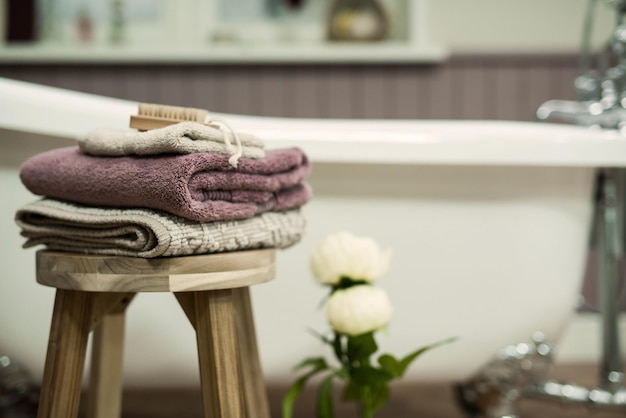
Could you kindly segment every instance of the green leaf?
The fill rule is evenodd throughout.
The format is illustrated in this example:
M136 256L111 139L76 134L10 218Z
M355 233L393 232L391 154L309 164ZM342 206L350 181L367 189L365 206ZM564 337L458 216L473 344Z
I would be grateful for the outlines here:
M374 413L385 405L390 395L390 390L387 384L377 385L370 387L368 400L369 408L372 414Z
M335 375L340 379L344 380L348 380L349 376L349 370L345 367L343 367L338 370L336 370Z
M342 341L343 336L338 333L333 334L335 335L333 342L333 347L334 353L338 361L343 364L344 362L343 344Z
M353 368L351 371L351 380L353 380L362 386L373 386L377 385L384 384L390 380L393 379L394 375L384 370L369 366L364 367Z
M313 335L316 338L320 340L324 343L327 344L332 345L333 340L329 337L311 328L308 328L309 333Z
M388 354L383 354L378 358L378 362L383 370L384 370L391 374L395 377L400 377L402 373L401 370L401 365L399 361L392 355Z
M361 397L361 386L356 382L352 380L348 380L348 381L342 393L342 401L348 401L359 400Z
M450 343L456 340L456 338L449 338L420 348L404 357L403 359L399 360L395 359L391 354L384 354L379 357L378 361L382 368L392 373L397 377L402 377L412 362L427 351L445 344Z
M313 367L313 369L325 369L329 368L329 367L326 361L323 357L311 357L313 358L308 358L304 360L296 366L295 366L294 370L299 370L306 367Z
M323 418L334 418L334 408L333 385L333 380L335 376L331 374L324 379L321 383L318 391L317 406L317 416Z
M346 276L342 276L338 282L332 288L331 294L338 290L342 290L347 289L354 286L370 284L367 280L363 279L353 279Z
M293 385L289 388L283 399L283 418L291 418L293 413L293 407L297 399L300 395L308 379L307 375L295 381Z
M377 351L378 347L374 337L374 332L369 332L356 336L348 336L347 353L348 357L352 362L357 361L361 362L368 359L373 354Z
M329 367L323 358L310 358L303 361L297 368L301 368L312 364L313 369L296 380L288 390L283 399L283 418L291 418L293 413L293 407L295 402L302 392L308 380L315 375L330 368Z
M362 407L363 416L370 417L387 402L390 394L390 390L386 381L382 382L375 379L369 380L376 383L362 384L354 380L350 380L344 389L342 396L342 401L357 401Z

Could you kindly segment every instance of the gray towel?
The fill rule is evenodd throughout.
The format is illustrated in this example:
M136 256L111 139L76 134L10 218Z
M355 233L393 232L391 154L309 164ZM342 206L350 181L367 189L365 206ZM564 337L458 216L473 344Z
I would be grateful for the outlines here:
M232 134L216 127L193 122L183 122L144 132L129 128L125 129L97 129L77 138L80 150L84 153L97 156L120 156L143 155L176 154L185 154L205 152L233 155L236 150L235 140ZM237 133L242 145L242 157L251 158L263 158L265 154L263 141L257 137L244 133Z
M22 230L21 235L27 238L24 248L43 244L53 250L92 254L133 256L146 258L214 253L263 248L286 248L300 241L306 226L305 218L298 209L281 212L266 212L245 220L210 222L192 221L163 212L146 209L115 209L83 206L51 199L43 199L26 205L17 211L15 221Z

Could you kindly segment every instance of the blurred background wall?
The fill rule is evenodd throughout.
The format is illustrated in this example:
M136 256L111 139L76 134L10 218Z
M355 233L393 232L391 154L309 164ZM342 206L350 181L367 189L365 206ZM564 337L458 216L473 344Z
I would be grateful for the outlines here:
M316 59L314 52L306 63L293 63L289 54L295 49L320 50L319 45L336 46L336 42L297 41L313 26L323 31L330 1L310 0L303 2L298 12L286 12L275 4L281 0L255 1L200 1L140 0L108 3L83 0L38 0L38 38L31 42L9 43L0 48L0 76L135 100L204 107L217 111L249 114L309 117L468 118L531 120L539 103L551 98L570 98L574 96L573 82L578 70L578 56L587 1L583 0L524 1L488 0L387 1L390 29L389 40L363 45L370 48L370 56L357 62ZM212 46L263 50L270 43L278 58L263 62L241 59L211 61ZM613 26L611 10L602 4L598 9L593 39L596 46L604 42ZM122 58L106 59L129 46L159 50L162 58L148 64L130 54L121 54ZM112 5L125 5L122 34L116 42L110 39ZM440 46L451 58L433 62L417 60L424 47ZM403 36L410 44L399 57L388 61L376 57L388 46L396 46ZM270 38L270 28L281 28L290 20L295 21L291 41L283 39L284 32ZM197 60L169 58L171 51L192 46L197 56ZM108 47L109 54L98 60L80 59L81 55ZM193 34L193 18L201 22L203 35ZM5 4L25 1L3 0ZM74 51L69 60L67 49Z

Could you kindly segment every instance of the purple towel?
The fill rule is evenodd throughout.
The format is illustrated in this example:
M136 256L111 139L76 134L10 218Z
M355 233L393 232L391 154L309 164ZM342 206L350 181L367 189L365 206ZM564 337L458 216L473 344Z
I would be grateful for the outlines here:
M264 159L241 158L237 169L230 166L226 155L206 153L144 157L98 157L82 154L77 147L56 149L34 156L23 164L20 174L22 182L32 193L81 204L108 207L140 207L161 210L189 219L199 221L214 221L244 219L266 211L279 211L301 206L311 198L311 189L304 181L310 171L310 164L305 154L298 148L279 149L267 151Z

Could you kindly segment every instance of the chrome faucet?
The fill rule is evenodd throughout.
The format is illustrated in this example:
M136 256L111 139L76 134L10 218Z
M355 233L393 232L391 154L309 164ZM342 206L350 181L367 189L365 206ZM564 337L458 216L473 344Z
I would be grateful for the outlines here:
M589 0L583 33L579 74L574 84L578 97L577 101L561 100L550 100L542 104L535 113L538 120L557 121L585 126L594 126L605 129L613 129L626 132L626 0L604 0L604 2L615 9L616 15L616 27L600 53L597 68L591 68L591 35L597 0Z

